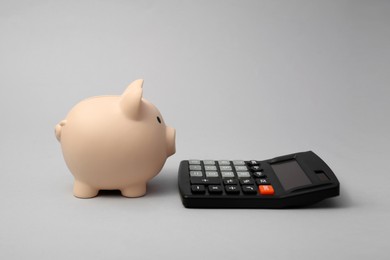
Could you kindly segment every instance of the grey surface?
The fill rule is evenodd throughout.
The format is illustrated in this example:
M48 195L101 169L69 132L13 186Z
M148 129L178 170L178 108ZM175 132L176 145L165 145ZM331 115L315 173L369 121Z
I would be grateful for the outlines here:
M390 135L389 111L390 83L390 1L75 1L2 1L0 5L0 127L0 259L299 259L388 259L390 227L389 155ZM144 97L159 107L167 123L177 128L177 154L169 159L160 175L149 184L147 196L137 199L125 199L115 192L106 192L94 199L82 200L72 197L72 177L65 165L52 129L78 101L91 96L106 94L120 94L131 80L145 78ZM267 159L275 156L306 150L314 150L331 166L341 182L341 196L305 209L285 210L193 210L183 208L176 187L178 163L184 159Z

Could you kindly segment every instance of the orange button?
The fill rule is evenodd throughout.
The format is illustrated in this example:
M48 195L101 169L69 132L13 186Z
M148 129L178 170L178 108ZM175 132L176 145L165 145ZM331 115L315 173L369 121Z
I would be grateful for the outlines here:
M273 185L260 185L258 186L260 194L265 195L274 195L274 190L272 186Z

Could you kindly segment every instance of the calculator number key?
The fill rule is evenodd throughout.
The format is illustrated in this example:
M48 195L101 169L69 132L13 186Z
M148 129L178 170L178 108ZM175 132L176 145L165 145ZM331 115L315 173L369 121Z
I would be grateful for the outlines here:
M203 185L192 185L191 188L192 193L197 194L204 194L205 192L205 186Z
M237 176L240 178L249 178L250 176L249 172L244 171L242 172L237 172Z
M257 185L269 185L270 183L267 179L263 178L261 179L257 179L256 182Z
M238 184L238 183L237 179L224 179L223 182L225 185L234 185Z
M219 177L219 176L217 171L206 171L206 177Z
M218 163L220 166L223 165L230 165L230 161L228 160L222 160L218 161Z
M221 194L222 192L222 187L219 185L209 185L208 188L210 194Z
M252 179L248 178L243 178L245 179L240 179L240 184L243 185L250 185L254 184L254 181Z
M245 166L235 166L235 169L237 172L242 171L248 171L247 167Z
M205 160L203 161L204 165L215 165L215 161L211 160Z
M245 161L241 160L234 160L233 163L235 166L245 166Z
M192 177L190 178L191 184L220 184L220 179L218 178L208 178L196 177Z
M250 160L249 163L249 165L259 165L259 162L255 160Z
M193 177L202 177L203 175L202 171L190 171L190 176Z
M263 170L262 169L260 166L254 166L250 167L250 170L254 172L258 172Z
M189 164L194 165L195 164L196 165L200 165L200 160L189 160Z
M200 165L190 165L189 168L191 171L201 171L202 169Z
M254 172L253 175L254 177L259 178L265 178L266 177L265 173L260 171L261 172Z
M233 172L226 172L222 171L221 174L223 178L234 178L235 176Z
M226 193L229 194L239 194L240 191L237 185L226 185L225 188Z
M204 167L206 171L216 171L217 170L216 166L205 165L205 167Z
M230 166L220 166L220 170L223 171L232 171L232 167Z
M243 185L242 188L243 193L246 194L257 194L257 188L253 185Z

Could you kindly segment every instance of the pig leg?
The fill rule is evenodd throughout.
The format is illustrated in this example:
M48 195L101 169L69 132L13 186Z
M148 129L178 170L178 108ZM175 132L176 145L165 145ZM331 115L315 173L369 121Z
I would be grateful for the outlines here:
M73 193L75 197L82 198L91 198L97 196L99 190L88 185L76 179L75 178L74 184Z
M146 183L137 183L139 184L134 184L123 189L121 189L121 192L123 196L128 197L140 197L144 195L145 195L146 191Z

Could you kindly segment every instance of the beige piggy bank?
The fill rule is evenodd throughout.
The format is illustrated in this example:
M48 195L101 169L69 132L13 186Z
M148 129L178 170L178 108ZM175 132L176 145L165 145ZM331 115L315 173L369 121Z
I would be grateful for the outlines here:
M79 103L70 111L65 120L61 121L55 128L55 134L61 145L64 158L75 179L73 192L75 197L84 198L90 198L96 196L100 190L120 190L123 196L130 197L136 197L143 196L146 192L146 183L159 173L168 157L175 153L175 129L166 125L158 109L142 97L142 90L143 80L135 80L121 96L100 96L87 99Z

